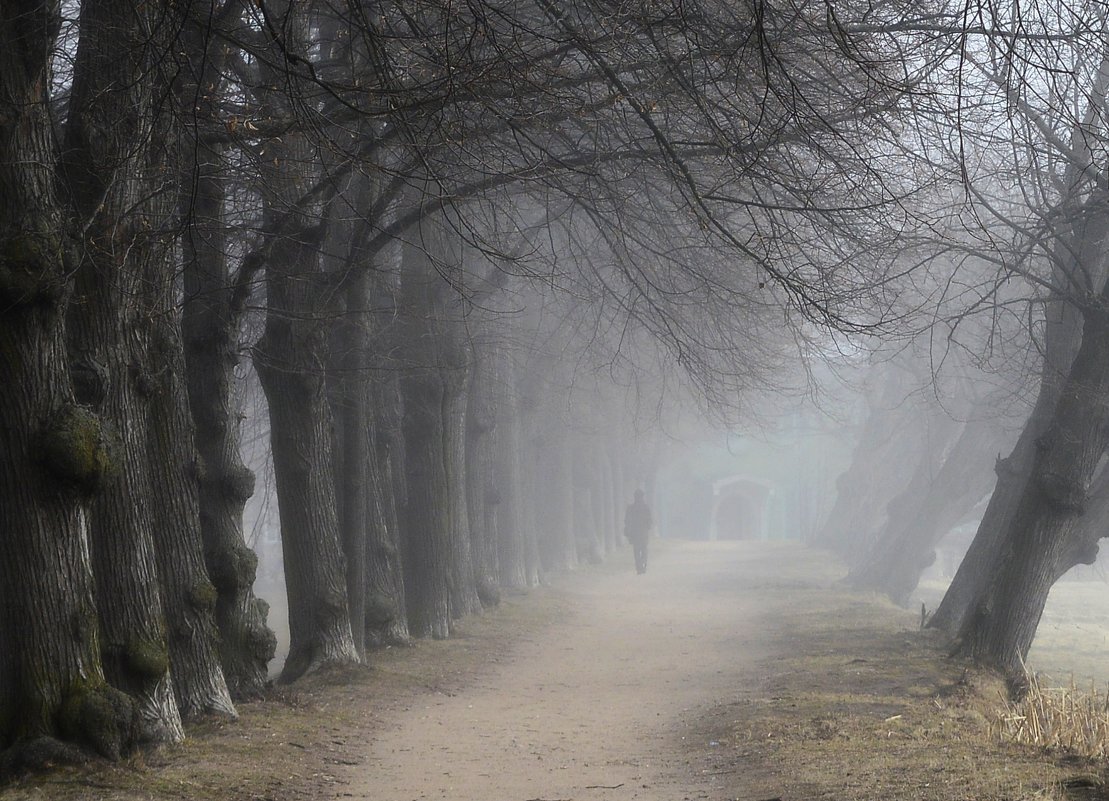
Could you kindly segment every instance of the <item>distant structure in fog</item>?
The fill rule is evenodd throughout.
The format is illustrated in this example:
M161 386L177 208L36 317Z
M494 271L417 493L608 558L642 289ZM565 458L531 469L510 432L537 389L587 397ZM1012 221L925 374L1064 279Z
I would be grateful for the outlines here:
M841 429L834 430L815 412L791 412L758 435L727 434L717 441L690 446L662 466L657 487L657 530L662 537L718 540L807 539L821 523L835 497L835 479L849 459L849 446Z
M765 539L769 536L768 525L768 512L775 500L774 485L762 478L750 475L734 475L712 482L712 506L710 512L708 535L710 540L750 540Z

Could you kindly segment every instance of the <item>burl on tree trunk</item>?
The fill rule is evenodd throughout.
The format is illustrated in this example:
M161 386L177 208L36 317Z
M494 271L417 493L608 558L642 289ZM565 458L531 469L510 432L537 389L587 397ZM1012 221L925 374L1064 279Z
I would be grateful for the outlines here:
M5 517L0 541L0 701L0 749L53 736L89 743L105 756L118 758L134 738L133 702L108 685L103 674L83 502L109 480L119 455L97 417L75 404L69 377L64 313L77 251L76 242L66 239L65 216L56 193L52 123L48 115L49 60L61 22L60 9L35 2L12 2L14 17L37 20L37 26L0 26L0 153L0 236L0 368L0 451L0 507Z
M77 212L88 222L69 320L69 342L77 399L100 414L119 438L121 458L117 475L89 504L90 541L105 674L111 683L136 699L142 739L156 742L177 740L183 736L174 687L181 691L191 710L231 709L214 651L214 626L169 630L181 615L210 622L210 608L203 600L204 571L199 562L197 519L188 478L161 475L161 468L187 472L192 448L182 408L159 406L159 375L181 368L171 245L164 237L162 222L172 219L176 171L165 139L164 99L171 91L171 75L160 67L170 41L156 34L172 29L178 9L105 0L81 4L81 29L65 143L65 178ZM158 554L168 547L184 561L169 572L159 570ZM159 517L159 510L178 512L171 524ZM182 672L175 685L170 669ZM156 489L171 496L155 498Z
M196 448L199 455L198 510L204 558L215 593L215 617L219 632L219 653L225 679L234 700L260 698L268 678L268 664L274 654L277 639L267 625L268 605L253 595L257 558L244 539L243 511L254 489L254 476L240 458L240 412L234 396L235 370L239 363L242 319L254 273L260 264L255 254L246 260L235 275L231 274L224 220L226 187L224 146L204 139L201 120L215 119L218 91L200 91L200 87L220 87L228 49L212 46L212 30L189 19L182 37L187 64L182 67L180 97L197 104L200 114L183 116L189 123L181 149L184 190L181 199L184 302L182 317L189 408L194 422Z

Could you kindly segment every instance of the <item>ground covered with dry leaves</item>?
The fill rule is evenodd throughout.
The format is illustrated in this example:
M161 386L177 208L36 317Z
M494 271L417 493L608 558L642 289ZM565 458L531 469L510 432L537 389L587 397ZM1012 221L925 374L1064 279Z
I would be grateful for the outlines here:
M626 551L521 596L508 597L498 610L460 623L457 638L373 654L370 666L319 675L240 708L241 720L194 726L186 743L113 765L98 763L18 779L0 790L0 799L182 799L246 801L305 799L532 801L892 799L1109 799L1103 790L1104 758L1083 756L1075 732L1105 711L1103 696L1077 718L1081 691L1043 689L1037 710L1006 706L1000 682L945 657L944 643L919 628L919 611L901 610L876 598L843 592L834 583L844 571L829 558L789 543L659 543L647 576L635 576ZM1067 655L1039 649L1039 661L1065 672ZM1040 727L1041 744L1029 742L1029 728ZM1048 714L1056 700L1064 712Z

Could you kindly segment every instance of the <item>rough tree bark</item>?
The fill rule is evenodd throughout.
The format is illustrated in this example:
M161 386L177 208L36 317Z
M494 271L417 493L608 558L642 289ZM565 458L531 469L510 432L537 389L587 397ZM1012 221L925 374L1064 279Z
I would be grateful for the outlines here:
M327 324L318 317L322 305L320 276L308 274L318 258L313 239L295 241L286 236L270 250L267 266L267 320L264 334L254 349L254 361L269 407L271 441L281 526L281 539L289 608L290 650L280 680L289 682L326 665L355 662L359 659L351 630L346 590L346 568L341 546L332 467L332 425L325 385Z
M403 513L404 558L406 598L409 632L416 637L447 638L450 633L450 528L446 466L443 452L444 438L443 421L444 389L433 369L418 371L409 365L400 381L404 409L403 424L405 451L405 482L407 491Z
M265 252L266 318L264 333L254 348L254 362L269 407L271 447L277 490L289 615L290 651L279 679L287 683L322 667L359 661L351 629L346 589L346 567L339 534L333 470L332 421L326 388L329 330L334 318L331 284L335 276L327 274L321 247L327 233L328 212L310 191L320 169L315 150L304 134L291 134L270 142L261 174L264 205L263 226L269 241ZM257 94L262 115L296 114L295 100L305 90L290 54L303 59L311 46L309 8L283 0L270 5L270 12L282 19L281 42L269 42L270 59L264 62ZM281 89L293 85L293 100Z
M978 595L968 611L959 634L958 652L1013 676L1020 676L1052 584L1075 563L1091 563L1097 554L1097 540L1082 540L1081 518L1086 506L1086 491L1109 441L1109 406L1104 401L1109 390L1109 291L1101 293L1096 306L1085 308L1082 341L1061 392L1050 423L1037 443L1030 476L1009 521L1003 550L984 590Z
M219 633L219 651L225 679L234 700L260 698L267 681L267 666L274 654L277 639L267 625L268 605L253 594L258 558L245 542L243 510L254 489L254 476L241 459L240 411L234 394L235 370L240 362L242 319L259 259L252 257L234 277L227 262L228 242L223 230L226 192L222 146L205 140L202 123L186 126L182 149L183 185L182 201L183 231L182 235L184 300L182 318L188 398L200 460L198 504L205 563L216 591L215 615ZM209 41L209 32L190 19L183 36L189 61L182 75L181 98L195 104L198 114L185 116L186 120L215 120L222 68L228 51Z
M144 262L140 313L148 326L150 375L147 465L151 489L158 502L151 507L155 550L161 582L161 593L166 612L171 674L179 711L186 720L208 714L236 716L219 657L219 635L214 615L218 593L209 578L204 558L198 498L198 479L201 472L193 422L188 407L177 269L168 241ZM162 115L151 136L152 169L162 168L170 175L178 176L181 165L172 154L180 153L180 143L166 137L176 135L175 121ZM165 193L161 198L148 201L146 213L157 219L171 220L176 211L176 194ZM178 111L192 110L195 92L182 97L180 84L175 95Z
M927 624L955 637L962 627L968 611L976 596L990 576L1019 499L1027 484L1032 470L1037 443L1049 425L1062 387L1063 378L1060 372L1070 365L1080 334L1079 321L1074 310L1057 301L1055 312L1049 307L1049 321L1041 385L1035 405L1008 457L997 461L994 468L997 478L995 486L974 538L939 606Z
M153 229L167 219L157 204L165 189L166 152L154 136L162 94L170 85L160 66L166 55L165 43L149 32L164 30L177 21L164 18L165 9L114 0L81 4L80 34L64 154L68 185L78 213L89 222L69 320L69 342L78 400L96 410L120 437L122 455L118 476L90 503L91 546L105 675L114 686L135 698L140 714L142 739L152 742L176 741L184 737L171 679L166 607L160 590L153 527L157 518L153 503L168 504L172 499L155 499L150 457L150 421L157 371L174 367L157 363L150 322L150 277L169 267L167 245Z
M201 532L198 493L199 458L195 446L195 433L188 407L184 360L173 271L159 264L155 273L147 278L146 287L157 292L147 310L151 328L151 360L162 367L152 380L147 462L153 496L159 501L152 507L154 540L166 616L171 675L179 709L185 720L211 714L237 717L221 665L215 611L218 595L206 568Z
M243 700L260 697L267 680L267 666L274 653L277 639L267 625L268 605L253 593L258 558L245 542L242 511L254 488L254 475L242 462L239 447L239 414L233 394L234 366L238 361L237 326L230 322L229 309L221 299L226 284L221 273L210 273L189 259L185 269L186 298L183 323L185 333L188 397L195 427L196 445L200 458L199 493L199 519L207 571L215 589L215 616L219 632L220 659L232 698Z
M1090 550L1099 548L1099 540L1109 532L1109 468L1103 457L1101 467L1090 486L1087 496L1088 502L1083 514L1077 522L1075 534L1069 538L1069 548L1063 551L1059 561L1058 570L1060 577L1072 567L1082 564L1089 564L1091 558L1097 555Z
M333 327L331 348L332 360L328 383L334 427L334 473L339 530L346 563L346 582L351 628L356 650L362 656L365 652L366 591L366 550L374 488L369 479L370 438L369 433L369 392L366 361L368 346L367 319L369 278L365 270L356 269L345 278L344 307Z
M458 320L449 320L440 326L436 336L442 338L437 348L446 355L446 368L442 374L445 390L443 415L444 419L445 455L449 510L451 553L451 612L455 619L480 612L482 608L474 566L473 545L467 501L466 448L466 422L468 402L469 374L473 350L468 346L466 333Z
M407 619L398 509L403 497L403 475L403 443L400 427L400 403L396 378L392 370L383 373L373 382L370 437L371 449L370 475L373 501L367 534L366 559L366 645L378 646L404 644L410 641Z
M403 250L398 242L372 254L374 268L365 270L370 282L366 304L367 367L373 372L368 381L366 436L369 444L368 479L369 497L364 566L365 590L365 642L368 648L408 644L410 640L405 592L401 517L407 495L404 467L403 415L394 344L400 342L397 315L388 311L397 309ZM368 314L370 307L387 311L379 314ZM382 219L389 219L394 210L388 209Z
M1056 208L1042 216L1059 221L1049 253L1053 284L1045 306L1043 356L1040 385L1036 403L1010 456L997 464L998 480L975 537L930 625L958 637L967 627L971 609L981 607L992 580L999 574L1002 557L1012 553L1007 541L1015 526L1025 524L1014 516L1028 494L1036 488L1031 484L1041 446L1041 440L1057 422L1056 412L1065 383L1069 382L1079 351L1086 346L1084 327L1089 324L1075 301L1082 303L1099 315L1106 278L1105 242L1109 232L1109 218L1104 209L1105 191L1100 185L1092 186L1096 172L1090 169L1097 159L1090 151L1088 133L1084 124L1073 125L1065 170L1059 184L1066 192ZM1100 116L1109 85L1109 60L1103 54L1084 120L1088 124Z
M397 312L396 343L401 372L399 383L403 416L405 491L403 537L406 598L410 634L419 637L446 638L450 633L452 614L452 594L460 591L454 584L459 578L452 512L453 442L455 424L451 419L456 410L453 395L458 391L450 374L457 368L443 322L445 295L452 291L443 281L431 260L443 254L433 221L422 222L421 233L434 252L411 246L405 247Z
M0 521L0 681L0 749L46 736L85 741L106 757L119 758L135 738L132 700L106 683L100 660L100 641L82 500L109 480L120 455L96 416L75 403L68 374L64 312L75 255L75 243L66 239L66 218L56 194L52 125L48 115L49 61L61 22L59 2L8 2L0 10L0 372L6 377L0 385Z
M974 538L939 606L928 622L929 627L938 629L953 637L957 636L975 599L992 575L1020 498L1024 492L1032 472L1038 443L1051 424L1057 403L1082 338L1082 320L1078 310L1059 296L1046 305L1044 354L1038 395L1033 408L1009 456L995 464L997 481ZM1084 252L1079 249L1061 248L1069 253L1078 254ZM1084 246L1087 252L1093 243L1087 242Z

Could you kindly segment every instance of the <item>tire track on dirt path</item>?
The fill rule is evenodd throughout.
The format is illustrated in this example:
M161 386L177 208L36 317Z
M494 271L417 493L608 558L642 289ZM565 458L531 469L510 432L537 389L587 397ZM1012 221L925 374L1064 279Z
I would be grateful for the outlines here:
M715 745L693 727L711 709L741 700L756 680L757 666L769 658L758 632L763 611L748 588L767 557L753 558L751 543L668 543L656 553L647 575L636 575L625 552L612 557L629 561L627 572L606 576L573 575L559 580L569 614L514 650L513 656L481 679L451 695L437 693L418 696L408 707L389 712L367 750L366 762L349 779L343 796L376 801L416 801L444 799L455 801L661 801L733 798L737 779L712 756Z

